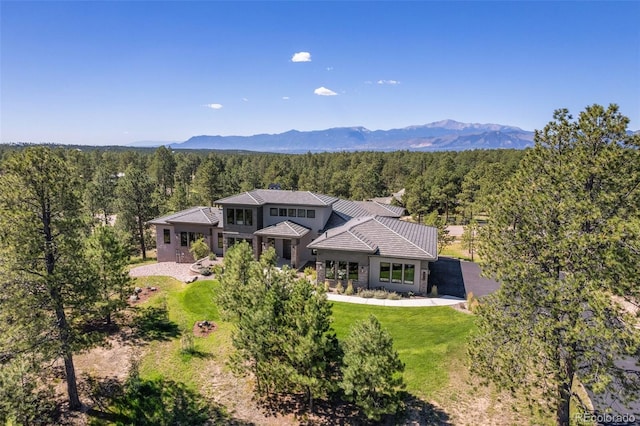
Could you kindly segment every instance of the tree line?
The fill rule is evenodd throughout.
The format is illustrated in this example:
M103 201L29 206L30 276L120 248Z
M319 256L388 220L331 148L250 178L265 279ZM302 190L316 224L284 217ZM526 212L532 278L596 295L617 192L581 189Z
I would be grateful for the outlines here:
M144 223L154 217L198 205L212 206L218 198L275 184L286 190L306 190L356 200L388 196L405 188L405 195L399 201L417 221L422 221L433 211L447 224L455 220L467 224L474 215L487 209L489 197L498 191L517 168L524 152L516 150L483 150L456 152L414 152L410 151L380 152L307 153L302 155L195 151L174 151L165 147L143 150L84 148L64 149L62 155L76 167L79 177L76 184L90 213L106 222L115 214L118 218L118 227L130 235L130 242L145 258L147 249L155 243ZM25 148L15 146L0 146L0 165Z

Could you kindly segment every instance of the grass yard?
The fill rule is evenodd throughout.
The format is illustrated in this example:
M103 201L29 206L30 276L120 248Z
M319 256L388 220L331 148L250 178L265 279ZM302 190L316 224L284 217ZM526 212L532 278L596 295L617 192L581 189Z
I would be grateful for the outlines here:
M137 307L141 314L149 313L149 327L152 338L146 340L140 361L140 376L147 380L164 379L184 384L190 389L223 405L234 418L258 424L296 425L300 422L291 416L273 418L261 411L252 398L252 387L250 378L236 378L224 363L233 352L231 340L232 325L222 321L213 300L220 287L218 281L206 280L188 284L166 277L137 278L136 285L140 287L155 286L160 291ZM418 402L418 412L425 407L435 407L443 413L441 419L450 421L454 424L498 423L513 424L518 419L511 416L507 401L490 389L478 389L470 382L466 364L466 339L474 327L474 317L448 307L403 308L361 305L333 302L333 327L339 339L345 338L352 324L373 314L393 337L395 347L405 365L404 378L407 390ZM195 353L185 354L182 350L185 331L191 330L195 322L204 320L214 321L219 327L207 337L195 337Z
M152 378L163 377L197 387L202 382L199 374L203 369L205 364L215 358L225 358L231 349L230 334L230 324L220 322L218 310L213 301L219 283L209 280L197 281L188 285L169 277L146 277L137 279L136 286L156 286L160 291L138 308L142 310L155 309L166 312L168 322L163 326L160 318L156 318L158 327L169 331L164 335L149 341L147 354L141 361L140 370L143 377ZM207 337L195 338L195 351L190 354L183 353L182 337L191 331L195 323L202 320L214 321L219 328Z
M466 355L466 338L474 326L473 316L459 312L449 307L403 308L361 305L333 302L333 327L339 339L344 338L348 333L349 328L354 322L365 318L372 314L376 316L381 324L392 335L395 347L405 365L404 378L409 392L419 397L430 398L435 392L448 384L450 367L462 365Z

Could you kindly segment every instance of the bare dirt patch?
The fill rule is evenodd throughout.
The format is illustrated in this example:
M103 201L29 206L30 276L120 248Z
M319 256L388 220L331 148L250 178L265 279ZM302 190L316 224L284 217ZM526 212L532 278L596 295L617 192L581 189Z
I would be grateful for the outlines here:
M216 330L218 328L216 323L206 320L201 321L196 321L193 327L193 335L196 337L206 337Z
M134 295L137 296L137 300L132 297L128 300L130 305L137 305L143 303L147 300L154 295L161 293L161 290L156 287L152 287L146 286L148 287L137 287L141 290Z

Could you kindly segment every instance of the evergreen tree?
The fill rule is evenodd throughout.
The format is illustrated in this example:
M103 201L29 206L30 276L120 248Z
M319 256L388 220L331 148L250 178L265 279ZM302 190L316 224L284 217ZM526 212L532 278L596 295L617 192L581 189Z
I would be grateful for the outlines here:
M401 407L400 391L404 386L401 374L404 369L404 365L400 360L397 352L393 347L393 340L387 331L383 329L375 316L371 315L368 319L357 322L351 327L349 334L342 344L344 353L341 386L346 396L360 408L368 419L378 421L386 414L395 414Z
M502 194L493 201L488 225L483 228L480 250L486 273L501 282L500 290L484 299L478 311L477 331L470 345L473 372L514 392L520 391L536 404L540 403L554 411L557 425L569 425L572 384L576 378L594 393L610 392L609 397L633 396L639 385L616 366L616 361L626 356L635 356L639 346L637 320L620 307L618 296L638 304L637 278L640 272L639 231L638 223L640 200L640 136L627 136L626 129L629 120L618 112L617 106L602 107L593 104L574 120L565 109L554 112L554 120L535 134L535 146L526 155L519 169Z
M474 255L476 250L478 229L478 224L475 220L471 220L469 224L463 227L463 233L461 237L462 247L468 251L471 257L471 261L474 261Z
M97 282L98 301L96 305L96 309L99 315L107 324L111 324L113 314L127 306L127 297L131 294L132 282L128 272L129 252L127 245L122 242L114 228L109 226L97 226L87 241L86 248L86 255L90 266L94 271Z
M88 183L84 193L84 203L92 217L99 216L104 224L108 226L110 216L115 213L116 190L117 178L115 169L109 167L109 163L99 163L93 175L92 181Z
M0 248L2 291L0 299L0 323L2 330L0 353L10 354L33 353L43 361L63 359L69 406L73 411L81 408L72 353L84 347L87 338L73 327L83 323L95 299L94 281L83 260L82 245L89 227L82 221L83 213L79 191L79 175L71 163L65 159L62 152L43 147L34 147L15 154L4 164L0 177Z
M147 244L145 236L145 231L147 228L146 222L154 217L157 213L157 208L153 199L154 186L148 176L140 165L133 163L127 167L124 177L119 180L117 190L118 198L119 212L117 220L121 227L128 232L132 239L140 247L140 251L143 259L146 259Z

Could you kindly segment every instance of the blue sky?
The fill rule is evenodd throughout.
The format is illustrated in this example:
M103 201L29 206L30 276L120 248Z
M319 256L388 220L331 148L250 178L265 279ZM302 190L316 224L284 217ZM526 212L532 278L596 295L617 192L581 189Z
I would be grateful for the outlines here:
M460 121L514 125L529 130L543 127L552 117L553 109L567 107L576 116L586 105L616 103L631 120L630 128L640 129L640 1L617 2L485 1L465 2L339 2L257 2L49 1L41 2L1 0L0 5L0 120L0 142L20 141L95 144L124 144L140 140L183 141L194 135L244 135L359 125L374 130L418 125L449 118Z

